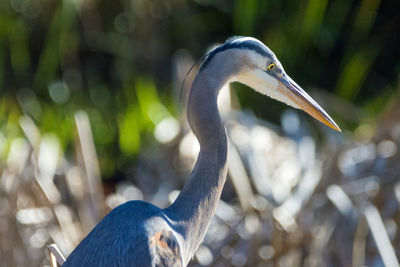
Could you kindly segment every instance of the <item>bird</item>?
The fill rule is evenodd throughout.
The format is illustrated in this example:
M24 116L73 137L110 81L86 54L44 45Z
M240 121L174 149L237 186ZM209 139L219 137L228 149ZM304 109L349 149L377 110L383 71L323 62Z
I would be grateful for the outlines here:
M151 266L180 267L187 266L201 243L216 209L227 175L228 142L225 128L218 110L217 101L219 90L228 83L239 82L261 93L295 108L303 110L313 117L336 131L341 131L331 117L294 81L290 78L273 52L263 43L256 38L239 36L230 38L207 53L204 57L192 83L188 98L187 111L188 122L200 145L200 150L196 163L183 188L175 200L169 207L161 209L147 202L133 200L116 207L104 217L73 251L62 266L67 267L83 266L114 267L137 266L144 267Z

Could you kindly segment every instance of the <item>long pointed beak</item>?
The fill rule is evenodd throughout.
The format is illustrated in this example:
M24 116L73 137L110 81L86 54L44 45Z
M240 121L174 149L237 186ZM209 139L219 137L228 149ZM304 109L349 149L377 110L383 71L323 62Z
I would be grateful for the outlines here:
M287 97L297 105L301 109L316 119L333 129L337 131L341 132L341 130L329 115L321 108L317 102L313 99L295 82L287 75L283 74L281 78L279 79L280 83L279 84L278 91Z

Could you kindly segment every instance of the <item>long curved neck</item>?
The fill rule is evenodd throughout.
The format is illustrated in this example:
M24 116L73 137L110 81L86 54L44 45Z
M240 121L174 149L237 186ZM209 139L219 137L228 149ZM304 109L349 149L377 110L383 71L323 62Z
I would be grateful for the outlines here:
M185 264L188 262L202 241L212 217L213 216L225 182L227 173L227 139L224 126L221 122L217 106L217 97L220 89L230 76L226 73L222 73L217 70L214 73L212 66L208 66L206 70L200 71L197 75L193 83L189 97L188 108L188 119L192 129L196 136L200 144L200 152L194 168L186 184L173 204L165 210L167 216L175 222L178 228L178 232L183 235L184 243L183 252ZM208 77L213 77L213 79L208 79Z

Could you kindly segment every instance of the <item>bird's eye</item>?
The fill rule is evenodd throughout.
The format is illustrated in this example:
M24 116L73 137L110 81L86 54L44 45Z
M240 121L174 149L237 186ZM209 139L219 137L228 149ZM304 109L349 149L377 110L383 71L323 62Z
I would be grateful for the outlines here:
M275 68L275 63L270 63L267 67L268 70L271 70Z

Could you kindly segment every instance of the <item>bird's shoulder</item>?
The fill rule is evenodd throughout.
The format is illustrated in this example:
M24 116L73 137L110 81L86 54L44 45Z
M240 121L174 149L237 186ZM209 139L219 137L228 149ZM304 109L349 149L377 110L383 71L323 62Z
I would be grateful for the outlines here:
M103 219L88 235L71 254L63 266L105 266L147 266L156 267L171 266L173 267L182 266L182 260L179 243L175 232L170 225L166 217L159 208L149 203L141 201L129 201L115 208L107 215Z
M173 231L167 227L161 227L155 231L153 231L152 235L148 235L148 245L151 259L152 259L153 266L164 267L179 267L183 266L183 262L182 258L181 249L177 237Z
M183 263L180 243L179 240L178 235L174 230L171 222L161 209L149 203L140 201L133 201L125 203L121 210L125 209L129 212L133 212L141 218L143 219L143 228L145 232L145 237L150 258L151 258L152 266L163 267L181 267Z

